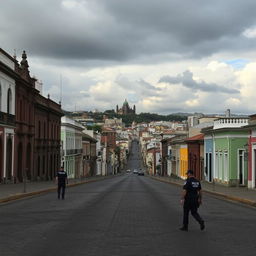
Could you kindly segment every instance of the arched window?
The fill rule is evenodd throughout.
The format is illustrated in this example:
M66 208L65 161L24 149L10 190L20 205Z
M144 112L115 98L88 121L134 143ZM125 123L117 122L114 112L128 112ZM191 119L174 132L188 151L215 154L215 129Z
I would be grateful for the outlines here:
M8 89L7 100L7 113L10 114L12 113L12 92L10 88Z
M22 121L22 111L23 105L22 104L22 100L20 100L20 110L19 108L20 111L19 116L19 120Z
M46 137L46 123L44 121L44 140Z
M41 124L39 119L38 124L38 137L40 140L41 136Z

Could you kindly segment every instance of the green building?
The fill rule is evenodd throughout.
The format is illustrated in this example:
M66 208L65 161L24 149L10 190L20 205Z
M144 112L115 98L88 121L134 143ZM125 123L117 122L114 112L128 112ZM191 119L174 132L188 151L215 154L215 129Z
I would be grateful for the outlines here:
M222 129L213 131L214 159L214 178L215 182L226 184L232 186L242 185L247 186L248 174L248 166L247 162L245 145L247 144L248 140L248 131L244 130L241 128L226 128Z

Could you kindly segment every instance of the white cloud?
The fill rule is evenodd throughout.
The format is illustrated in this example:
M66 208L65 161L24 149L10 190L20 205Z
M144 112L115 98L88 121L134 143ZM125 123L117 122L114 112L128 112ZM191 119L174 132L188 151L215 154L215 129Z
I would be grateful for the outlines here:
M247 29L243 32L243 34L244 36L251 39L254 38L256 38L256 27L251 28Z
M229 106L229 108L235 107L241 105L241 100L240 99L231 97L232 98L228 98L225 103L226 103L227 106Z
M256 63L251 63L238 70L220 60L213 58L207 58L199 61L191 60L186 60L177 63L167 62L156 65L117 65L108 67L84 69L83 67L61 67L38 62L34 59L29 62L32 71L38 78L43 80L45 96L49 92L53 100L59 101L60 97L60 74L62 74L63 86L63 99L62 104L64 109L71 110L78 109L91 110L97 108L100 110L109 109L115 109L116 104L121 105L126 97L131 105L136 104L137 112L142 112L169 113L182 111L185 112L192 112L196 111L200 112L211 113L223 112L227 108L231 108L232 112L254 113L254 95L256 80L255 69L256 71ZM163 83L157 83L160 77L170 73L173 77L183 73L187 69L193 73L193 79L198 83L203 81L208 84L215 84L222 85L227 88L237 90L241 93L238 95L223 94L201 91L196 92L192 89L181 86L180 84L170 85Z
M189 107L195 107L196 105L196 107L200 105L199 101L197 100L199 99L191 99L193 100L188 100L184 103L188 106L187 107L191 108Z

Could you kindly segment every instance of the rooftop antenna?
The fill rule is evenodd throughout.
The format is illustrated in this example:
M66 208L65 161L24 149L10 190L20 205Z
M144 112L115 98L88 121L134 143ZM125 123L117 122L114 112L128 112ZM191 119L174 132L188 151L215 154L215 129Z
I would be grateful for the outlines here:
M16 53L16 49L14 49L14 55L13 57L16 61L17 56Z
M62 100L62 76L60 73L60 102L59 102L61 106Z

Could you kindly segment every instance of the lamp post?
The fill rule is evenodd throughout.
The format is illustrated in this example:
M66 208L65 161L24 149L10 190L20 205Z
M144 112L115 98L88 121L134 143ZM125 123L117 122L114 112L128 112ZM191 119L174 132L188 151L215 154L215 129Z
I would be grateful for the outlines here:
M28 168L24 168L26 169L23 169L23 193L26 193L27 189L26 183L27 177L26 173L27 173Z

